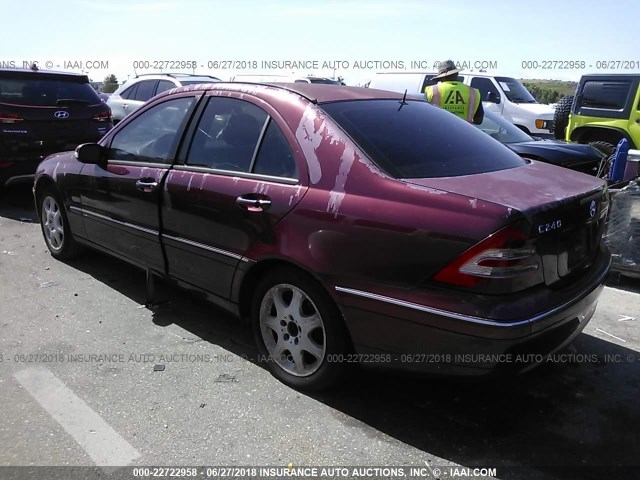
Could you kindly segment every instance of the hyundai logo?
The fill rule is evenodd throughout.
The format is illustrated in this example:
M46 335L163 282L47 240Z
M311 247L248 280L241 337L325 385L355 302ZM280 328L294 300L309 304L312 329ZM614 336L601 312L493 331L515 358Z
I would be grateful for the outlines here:
M589 213L591 218L593 218L595 215L597 210L596 201L594 200L592 200L591 204L590 202Z
M57 111L54 113L54 117L58 119L62 119L67 118L69 117L69 113L66 111Z

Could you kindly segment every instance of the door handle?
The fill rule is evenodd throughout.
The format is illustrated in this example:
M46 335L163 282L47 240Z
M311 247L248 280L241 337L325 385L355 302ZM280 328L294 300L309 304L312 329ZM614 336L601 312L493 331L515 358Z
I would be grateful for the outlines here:
M151 180L152 181L140 179L136 181L136 188L141 191L147 193L153 192L158 185L159 184L155 181Z
M125 109L129 108L128 107L128 104L124 103L126 104L122 104L122 108Z
M260 197L254 198L247 196L241 196L236 199L236 204L245 209L252 212L255 212L267 210L271 205L271 200L267 197Z

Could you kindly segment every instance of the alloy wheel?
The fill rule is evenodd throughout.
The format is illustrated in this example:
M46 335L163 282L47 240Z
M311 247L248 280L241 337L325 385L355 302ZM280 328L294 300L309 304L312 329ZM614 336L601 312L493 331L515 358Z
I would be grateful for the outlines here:
M264 296L261 303L259 317L260 331L268 353L272 360L287 373L300 377L305 377L311 375L319 369L324 359L326 351L326 336L323 320L317 307L306 293L298 287L287 284L279 284L270 288Z
M42 204L42 213L41 213L44 236L50 248L55 251L60 251L64 245L64 227L62 215L60 207L55 199L50 196L46 196Z

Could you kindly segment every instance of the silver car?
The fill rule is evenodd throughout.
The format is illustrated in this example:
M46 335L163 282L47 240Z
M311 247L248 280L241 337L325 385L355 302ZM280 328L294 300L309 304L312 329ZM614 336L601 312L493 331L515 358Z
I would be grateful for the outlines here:
M141 74L121 85L116 91L111 94L106 102L111 109L113 122L115 124L131 113L135 111L147 101L151 98L167 90L185 85L196 84L220 82L220 78L204 75L197 75L174 73L166 73L164 74Z

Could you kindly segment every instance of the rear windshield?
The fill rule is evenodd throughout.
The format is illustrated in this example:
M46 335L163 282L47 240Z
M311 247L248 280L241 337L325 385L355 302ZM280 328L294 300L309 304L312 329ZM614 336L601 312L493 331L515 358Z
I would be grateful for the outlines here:
M401 109L399 100L359 100L323 104L322 108L336 121L380 168L396 178L428 178L470 175L518 167L526 164L518 155L471 124L446 111L422 101L408 100Z
M309 81L314 84L329 84L340 85L340 82L336 80L329 79L315 78L309 78Z
M584 107L619 110L623 110L626 104L631 82L627 81L586 81L582 91L582 100L581 105Z
M23 79L19 78L0 78L0 102L22 105L37 106L57 106L71 102L90 105L99 104L101 101L96 92L89 83L67 80L62 78L50 79L40 77Z

